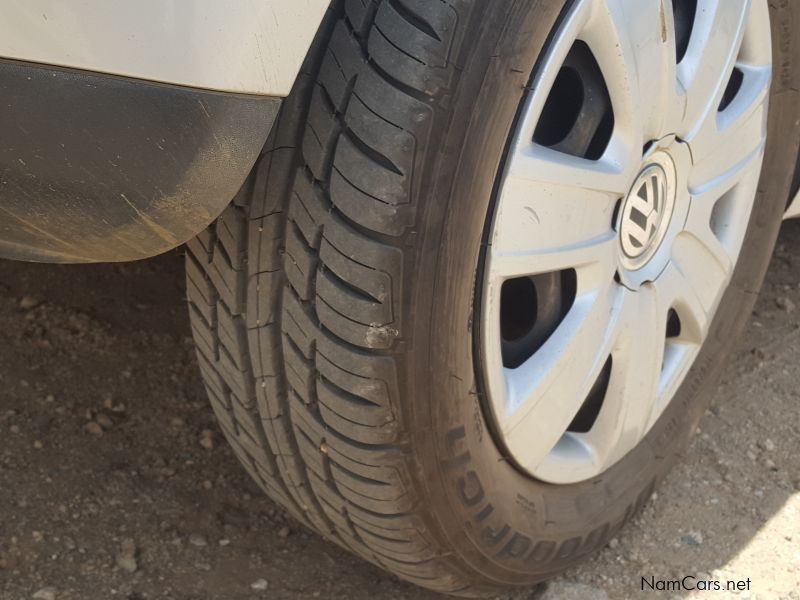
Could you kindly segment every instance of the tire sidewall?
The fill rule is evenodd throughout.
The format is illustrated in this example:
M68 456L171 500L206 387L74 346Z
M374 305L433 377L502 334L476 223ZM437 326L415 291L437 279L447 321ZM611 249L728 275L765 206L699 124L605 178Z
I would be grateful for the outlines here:
M655 486L685 448L711 398L714 383L750 313L768 265L789 192L800 140L800 108L799 87L800 45L790 33L800 30L800 10L787 0L771 1L775 70L768 127L768 143L757 199L735 274L711 326L709 337L679 392L645 439L615 466L591 481L559 487L536 481L517 470L499 451L485 417L478 363L472 341L479 316L478 271L485 228L507 144L533 68L565 8L565 0L544 0L537 2L496 2L482 21L471 24L475 44L461 59L465 70L452 99L452 111L433 124L443 132L439 153L424 176L432 183L420 203L425 211L420 232L420 249L413 278L419 283L408 306L414 344L408 362L406 403L420 486L425 494L431 529L438 532L469 566L501 584L528 583L558 572L601 547L645 504Z

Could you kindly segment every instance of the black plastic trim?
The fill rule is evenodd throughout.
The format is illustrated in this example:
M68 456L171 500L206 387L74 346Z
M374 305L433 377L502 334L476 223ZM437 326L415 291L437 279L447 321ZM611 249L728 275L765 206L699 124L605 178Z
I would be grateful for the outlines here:
M239 190L261 150L282 102L279 98L224 93L15 61L0 59L0 257L45 262L113 262L144 258L172 249L199 233L221 212Z

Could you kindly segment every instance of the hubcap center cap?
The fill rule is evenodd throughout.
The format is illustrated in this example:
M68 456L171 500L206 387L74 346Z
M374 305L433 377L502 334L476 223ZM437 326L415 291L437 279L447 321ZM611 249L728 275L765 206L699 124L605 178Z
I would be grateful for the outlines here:
M635 271L646 265L658 251L669 228L675 203L675 190L676 172L674 163L667 153L659 153L653 156L638 176L631 189L621 206L618 227L623 266L628 270Z

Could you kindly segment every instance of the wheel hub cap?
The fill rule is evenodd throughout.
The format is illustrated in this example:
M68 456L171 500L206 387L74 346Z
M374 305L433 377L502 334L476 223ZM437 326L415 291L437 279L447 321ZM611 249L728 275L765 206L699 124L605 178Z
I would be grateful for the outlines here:
M650 143L637 175L631 177L634 182L621 202L614 228L618 236L618 259L617 277L620 283L629 290L636 291L660 278L670 264L675 243L680 236L691 208L691 195L689 191L689 177L692 171L692 159L689 144L679 141L673 134Z
M669 177L663 165L654 162L646 166L640 174L622 205L619 229L619 234L624 263L628 269L635 270L644 265L657 251L660 246L671 220L675 194L674 188L676 179L673 165ZM672 165L671 160L667 164Z
M570 484L595 477L612 467L642 441L670 403L698 355L738 260L757 190L765 147L772 53L768 0L699 0L688 21L664 0L576 0L534 75L510 144L491 217L479 304L478 339L484 397L496 441L510 461L532 477L555 484Z

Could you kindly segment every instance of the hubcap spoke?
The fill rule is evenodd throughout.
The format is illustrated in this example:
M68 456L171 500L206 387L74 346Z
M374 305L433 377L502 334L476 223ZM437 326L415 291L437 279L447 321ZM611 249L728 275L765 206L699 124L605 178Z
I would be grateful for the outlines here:
M517 251L509 251L493 250L491 256L491 281L498 282L515 278L572 269L578 271L584 284L591 284L605 279L610 281L613 276L613 258L616 245L616 238L609 234L604 236L572 244L557 245L542 248L532 247L527 250ZM585 282L588 277L591 282Z
M632 156L622 156L599 161L594 161L576 157L536 145L532 145L517 153L508 168L508 178L512 180L527 181L532 185L568 187L586 194L608 198L618 198L626 193L630 183L631 165L623 166L631 160Z
M737 67L743 75L740 89L732 103L722 112L713 111L694 135L687 140L691 147L694 162L696 166L692 175L693 183L698 186L713 180L714 178L740 169L761 152L766 135L766 122L771 74L771 67L741 65Z
M684 228L675 241L672 258L684 272L699 271L697 278L704 279L704 293L700 294L712 308L719 293L728 283L739 254L748 225L760 174L763 155L759 149L749 160L705 186L696 189L692 199Z
M707 273L693 263L690 252L690 259L686 261L673 259L658 280L652 284L661 308L659 312L666 312L671 308L675 310L681 321L681 338L689 343L700 344L705 338L710 322L710 311L719 289L717 285L709 283L706 279Z
M623 290L617 286L609 285L603 289L579 297L570 313L559 327L558 332L533 356L518 369L506 369L505 375L508 403L500 426L511 450L527 457L527 468L535 468L559 440L575 416L603 366L615 339L620 320Z
M715 116L738 55L747 22L750 0L705 0L695 19L694 28L685 57L678 67L678 81L684 92L685 112L677 133L682 139L691 139L695 131L711 116Z
M664 335L653 335L653 332L664 332L666 327L668 309L653 286L645 286L638 293L627 293L625 314L619 341L613 356L617 368L613 371L602 408L592 429L585 437L585 443L593 448L593 453L596 458L594 475L615 462L646 433L656 408L664 353Z
M613 274L614 238L611 226L615 200L625 193L625 179L615 165L600 161L596 162L574 157L542 147L532 145L512 157L495 216L491 245L490 278L504 279L603 264L608 267L605 273L609 279Z
M676 86L675 39L672 17L661 0L592 0L593 6L592 15L580 37L592 50L605 77L612 97L618 134L623 135L637 148L641 148L647 140L658 139L669 133L670 114L680 112Z
M771 68L739 66L744 73L742 87L731 105L706 123L703 128L691 142L694 163L689 179L690 206L683 232L676 241L675 253L679 261L703 265L709 275L709 284L714 282L721 287L727 284L738 255L748 223L761 168L766 140L766 122Z

